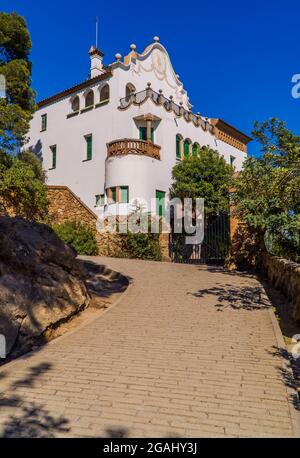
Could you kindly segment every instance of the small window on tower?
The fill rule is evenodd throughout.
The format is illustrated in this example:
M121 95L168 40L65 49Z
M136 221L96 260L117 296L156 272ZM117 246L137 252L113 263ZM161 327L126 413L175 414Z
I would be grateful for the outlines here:
M106 84L101 88L100 93L100 102L108 102L110 98L110 88L108 84Z
M41 131L46 131L47 129L47 114L43 114L41 117Z
M231 154L230 159L230 164L233 168L235 165L235 160L236 160L235 156L232 156Z
M79 111L80 107L80 101L78 96L77 96L73 99L72 104L72 111L75 112Z
M89 161L92 160L93 141L92 135L93 134L90 134L85 136L86 146L86 156L85 161Z
M91 89L87 94L85 98L85 106L86 108L90 107L94 105L94 93Z
M56 145L54 145L50 147L50 148L52 155L52 159L51 157L52 164L51 169L56 169L57 157L57 149Z
M121 186L120 189L120 203L123 203L128 204L129 202L129 190L128 186Z
M96 207L101 207L105 205L105 195L103 194L99 195L96 195Z

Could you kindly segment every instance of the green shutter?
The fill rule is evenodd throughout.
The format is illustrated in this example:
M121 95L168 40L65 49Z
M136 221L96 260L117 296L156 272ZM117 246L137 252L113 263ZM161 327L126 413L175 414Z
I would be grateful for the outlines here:
M190 154L190 143L187 141L185 141L184 144L184 157L188 157Z
M142 140L146 141L147 139L147 128L145 127L140 127L139 130L139 139Z
M51 145L50 149L52 153L52 169L55 169L56 168L57 160L57 150L56 145L52 146Z
M86 160L88 160L88 161L92 159L92 135L90 135L85 137L86 139L86 144L87 148L86 153Z
M120 203L129 203L129 188L127 186L124 186L120 187Z
M154 142L154 128L151 128L151 140L153 144Z
M180 138L177 134L176 139L176 156L179 160L181 157L180 145L181 143L181 136Z
M165 195L166 193L162 191L156 191L156 212L159 217L165 216Z
M116 188L114 187L115 188L111 188L111 197L112 203L116 203Z
M192 151L193 156L198 156L199 149L198 144L193 144Z

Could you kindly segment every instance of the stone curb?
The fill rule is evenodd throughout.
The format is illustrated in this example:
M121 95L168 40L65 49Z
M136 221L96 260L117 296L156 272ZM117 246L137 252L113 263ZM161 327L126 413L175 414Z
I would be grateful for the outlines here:
M297 411L294 407L291 400L294 395L298 396L298 393L296 389L286 385L286 389L288 397L288 402L292 421L295 437L296 438L300 438L300 411ZM278 348L282 348L288 352L281 330L279 324L275 315L274 311L270 308L269 313L273 328L275 336L278 346ZM281 363L282 369L288 373L291 377L291 379L294 379L293 371L288 362L281 357Z

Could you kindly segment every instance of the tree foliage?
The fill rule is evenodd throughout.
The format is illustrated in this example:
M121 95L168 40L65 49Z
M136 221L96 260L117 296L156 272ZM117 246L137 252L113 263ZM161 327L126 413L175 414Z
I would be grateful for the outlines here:
M20 153L15 157L0 151L0 212L2 213L24 217L30 220L44 220L47 215L47 187L45 184L45 173L39 160L32 152L24 152Z
M300 254L300 138L287 129L285 123L277 119L273 118L268 121L261 123L256 123L253 135L261 144L262 154L259 158L250 157L245 161L243 171L234 179L235 192L233 197L236 207L236 212L242 220L246 222L250 229L256 233L258 237L267 239L274 254L284 255L296 259Z
M29 124L35 107L35 94L31 87L31 63L29 60L29 55L31 48L31 39L24 18L15 13L0 13L0 75L4 75L6 82L6 97L0 100L0 149L13 152L19 149L25 140L25 136L29 128Z
M208 147L204 147L200 151L198 156L186 157L174 167L172 173L173 183L170 192L171 198L176 197L183 199L188 198L196 199L197 198L205 198L205 209L206 215L216 214L223 211L228 211L229 205L229 185L232 172L232 167L226 163L224 159L218 152L213 150Z
M98 253L97 243L94 235L90 229L84 225L79 223L75 221L66 221L66 222L52 226L53 229L60 238L62 240L67 244L71 245L75 250L78 255L97 255Z

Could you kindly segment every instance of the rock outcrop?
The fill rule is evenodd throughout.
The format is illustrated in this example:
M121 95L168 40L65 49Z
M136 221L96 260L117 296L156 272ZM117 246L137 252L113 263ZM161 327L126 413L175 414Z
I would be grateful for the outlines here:
M20 218L0 217L0 334L4 335L6 340L6 353L14 355L22 353L30 349L35 342L40 343L46 331L56 326L88 306L90 298L84 280L80 265L76 259L76 255L72 248L64 244L48 226L41 224L30 222Z

